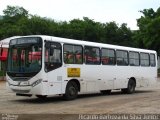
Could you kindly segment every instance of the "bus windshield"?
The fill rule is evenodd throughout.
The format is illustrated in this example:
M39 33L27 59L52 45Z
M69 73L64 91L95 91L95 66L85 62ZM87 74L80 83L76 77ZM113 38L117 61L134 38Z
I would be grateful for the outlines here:
M9 52L8 59L8 67L7 72L12 73L38 73L40 70L42 66L42 40L37 38L25 38L25 42L23 38L21 38L19 39L17 39L10 42ZM33 39L34 41L31 40Z

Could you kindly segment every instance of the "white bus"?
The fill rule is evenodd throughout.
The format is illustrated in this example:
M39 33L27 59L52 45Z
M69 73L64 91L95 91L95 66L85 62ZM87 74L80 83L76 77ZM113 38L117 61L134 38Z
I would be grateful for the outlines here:
M156 83L157 77L157 56L156 51L133 48L106 44L74 40L49 36L35 35L30 36L25 36L14 39L11 40L9 46L8 60L7 77L7 87L18 95L29 96L35 95L40 98L44 98L51 95L63 95L66 100L71 100L76 98L79 93L100 92L104 94L109 94L111 90L118 89L122 90L122 92L131 94L135 92L135 88L138 87L148 86L152 84Z

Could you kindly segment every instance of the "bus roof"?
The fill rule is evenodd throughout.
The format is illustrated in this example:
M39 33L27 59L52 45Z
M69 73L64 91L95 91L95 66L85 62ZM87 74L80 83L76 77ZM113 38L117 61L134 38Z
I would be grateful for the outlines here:
M76 44L81 45L85 46L83 45L89 46L93 46L103 48L108 48L118 50L116 49L120 50L135 51L139 52L143 52L156 53L156 51L154 50L142 49L138 48L128 47L116 45L107 44L103 43L91 42L80 40L71 39L58 37L43 35L31 35L27 36L19 36L22 37L40 37L44 40L48 40L58 42L72 44Z
M9 43L11 39L14 39L20 36L14 36L12 37L6 38L0 41L0 47L8 48L9 47Z

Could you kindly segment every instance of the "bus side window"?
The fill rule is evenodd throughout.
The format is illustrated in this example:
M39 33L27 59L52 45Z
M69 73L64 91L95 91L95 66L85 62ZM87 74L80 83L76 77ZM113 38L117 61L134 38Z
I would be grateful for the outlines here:
M76 54L76 63L78 64L82 64L83 62L83 56L81 55L83 55L82 51L81 52L80 50L75 52Z
M56 42L46 42L45 47L45 71L49 72L50 71L58 68L62 66L62 57L61 53L62 49L61 51L62 47L61 49L61 44Z
M83 64L83 50L82 46L78 45L64 44L64 54L63 52L64 58L64 63L67 64Z
M101 61L100 60L100 49L97 47L85 46L85 50L84 55L85 53L84 57L85 55L85 63L88 64L94 64L92 65L96 64L94 65L99 65Z
M102 48L101 53L102 51L101 56L102 56L101 59L103 65L115 65L115 50L113 49Z
M117 50L116 53L117 65L127 66L129 63L128 56L128 52L123 50Z
M130 66L139 66L140 64L140 57L138 52L130 51L129 54L129 60Z
M156 66L155 55L156 54L150 54L150 63L151 67L155 67Z
M141 66L149 66L150 65L149 60L149 54L147 53L140 53L140 60Z

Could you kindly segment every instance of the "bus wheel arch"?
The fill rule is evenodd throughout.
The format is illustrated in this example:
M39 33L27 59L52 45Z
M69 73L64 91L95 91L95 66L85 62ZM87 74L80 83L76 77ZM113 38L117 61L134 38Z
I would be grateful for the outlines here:
M71 80L70 79L66 86L65 94L63 96L65 100L73 100L73 99L77 98L78 95L78 91L80 91L80 84L78 80L74 79Z
M135 88L136 86L136 79L133 77L132 77L128 80L133 80L135 83Z
M135 92L136 83L136 79L133 77L131 77L128 82L127 87L128 88L122 89L120 90L124 93L126 93L131 94Z
M79 93L80 91L80 82L76 79L72 79L68 82L75 82L77 85Z

